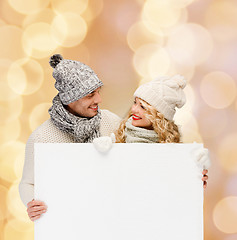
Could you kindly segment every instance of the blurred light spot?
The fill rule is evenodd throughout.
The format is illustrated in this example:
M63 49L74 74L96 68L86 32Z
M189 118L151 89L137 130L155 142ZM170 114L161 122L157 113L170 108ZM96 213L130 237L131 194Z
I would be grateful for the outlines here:
M26 28L23 34L22 41L22 43L24 50L27 54L29 56L39 59L47 57L52 54L53 51L57 48L57 44L56 43L51 35L51 27L48 23L39 22L30 25Z
M41 22L51 24L54 17L55 17L55 13L50 9L46 8L48 9L43 9L43 10L34 14L30 14L26 16L22 24L23 28L25 28L30 25L36 23Z
M94 1L89 1L89 4L87 8L83 13L82 16L84 20L88 22L93 20L97 17L98 17L101 12L102 12L103 8L104 5L103 0L98 0Z
M188 129L187 125L186 128L181 131L181 141L184 143L191 143L195 142L199 143L203 143L203 140L198 130L195 131L191 129Z
M37 91L41 86L43 82L44 74L43 70L41 66L37 61L30 59L21 59L13 63L9 69L8 78L8 82L12 90L17 93L23 95L28 95L33 93ZM18 70L21 69L21 71Z
M237 234L232 234L227 236L223 239L226 240L236 240L237 238Z
M200 89L202 97L207 104L212 107L218 109L220 109L228 107L234 100L236 96L236 86L234 81L230 76L223 72L212 72L204 77L201 83Z
M12 25L20 26L25 16L14 10L10 5L8 0L3 0L5 1L0 1L0 15L1 17L7 24Z
M135 51L140 47L145 44L150 43L152 42L157 44L158 45L162 46L164 42L164 39L162 35L156 35L149 31L142 22L138 22L133 25L130 28L127 35L127 41L130 48L134 51Z
M179 27L187 23L188 21L188 10L186 8L182 8L180 12L180 16L178 20L175 24L171 26L166 28L162 28L163 34L167 37L168 37L174 33L178 27Z
M175 123L181 127L182 128L181 133L187 129L189 129L193 131L198 131L198 125L196 120L194 116L191 112L186 110L181 109L176 111L174 118Z
M220 161L220 163L225 170L230 172L231 173L237 173L237 150L236 146L237 140L237 133L232 133L234 134L229 135L225 138L223 140L219 140L221 141L219 146L218 149L218 154Z
M0 124L5 124L15 120L18 118L22 111L23 103L22 104L22 99L20 96L10 101L0 101Z
M11 61L3 59L0 59L0 73L1 71L0 78L0 101L7 101L15 99L20 95L17 94L9 87L8 82L8 72L10 67L12 63ZM0 112L2 111L0 106ZM1 123L1 119L0 121Z
M20 198L18 187L19 184L17 183L18 184L13 184L10 188L7 196L8 210L15 218L21 221L28 222L30 222L30 220L27 213L26 208L22 202ZM18 230L17 228L14 229Z
M236 1L214 1L209 4L207 9L205 13L205 20L206 24L214 38L218 41L227 43L227 42L231 40L236 41L237 31L236 33L237 23L236 19L237 13L237 8Z
M182 8L186 7L191 4L191 3L195 1L196 0L166 0L166 1L170 2L168 3L174 7L178 8Z
M213 48L213 45L211 37L209 33L206 29L199 25L195 24L184 24L176 29L170 36L168 40L167 47L168 51L176 62L180 64L187 65L196 65L201 63L205 61L209 56Z
M34 239L34 227L33 222L20 221L17 219L11 219L6 223L3 234L4 238L4 240L30 240Z
M0 197L1 195L0 200L0 221L4 219L8 216L7 207L7 203L6 201L8 190L7 188L1 185L0 186Z
M169 70L167 74L170 76L178 74L184 76L187 81L190 81L193 77L195 72L195 68L194 66L186 65L181 65L174 62L172 58L171 59L171 64Z
M83 41L87 33L87 27L86 23L82 17L73 13L64 13L64 14L56 16L53 21L51 28L51 32L53 36L55 41L60 45L64 47L72 47L77 45Z
M168 4L161 4L160 1L154 0L148 0L144 5L143 11L142 14L142 21L143 19L145 25L150 29L155 32L160 31L160 28L165 27L169 27L175 24L178 20L180 16L180 9Z
M226 195L231 195L235 196L233 195L237 196L237 175L234 175L229 177L227 182L226 184L225 191Z
M0 58L2 58L14 60L24 57L25 57L25 54L22 47L20 40L22 36L22 30L19 28L15 26L7 25L0 27L0 37L1 35L0 42Z
M237 233L237 197L235 196L230 196L225 198L224 198L217 203L214 209L213 214L213 219L216 226L220 231L228 234L235 233Z
M29 120L30 127L32 131L34 130L45 121L50 118L49 117L48 110L52 105L51 103L42 103L38 105L32 110L32 111L30 115Z
M29 0L20 0L22 1L16 0L8 0L9 3L13 9L20 13L25 14L31 14L39 11L45 8L46 8L50 1L51 0L33 0L35 1Z
M17 141L12 141L1 145L0 150L0 176L5 180L11 182L15 182L20 180L22 172L24 160L25 146L26 145L21 142ZM17 169L15 166L16 164L18 167Z
M20 121L17 119L13 121L6 124L0 124L0 133L1 131L0 140L0 144L3 144L4 142L13 141L17 139L20 135L21 129Z
M213 109L211 109L207 108L206 110L202 111L199 115L199 119L200 131L202 132L202 136L205 138L209 139L214 138L221 134L222 133L226 130L228 121L227 116L225 112L220 112ZM216 122L215 123L215 124L212 123ZM217 120L218 118L218 122Z
M0 21L0 27L1 27L5 25L6 25L6 24L1 18Z
M156 50L151 57L148 64L149 64L149 74L152 78L156 78L157 77L166 75L168 70L170 66L170 58L167 52L164 48L159 48L161 49Z
M82 14L84 12L88 5L88 0L79 0L81 1L75 0L66 0L68 1L62 0L51 0L53 10L57 13L60 14L67 12L78 14Z
M149 61L154 52L158 51L160 48L160 46L155 44L148 44L141 46L135 53L135 54L133 58L133 63L136 70L140 75L144 77L148 77L149 75Z

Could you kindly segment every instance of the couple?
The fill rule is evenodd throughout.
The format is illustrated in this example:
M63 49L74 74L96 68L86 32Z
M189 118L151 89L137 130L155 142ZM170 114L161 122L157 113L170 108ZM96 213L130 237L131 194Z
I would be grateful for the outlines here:
M109 136L113 133L115 133L116 142L123 143L127 142L132 143L180 143L180 134L177 126L173 121L176 107L181 108L185 103L185 96L183 90L186 84L185 79L178 75L171 78L167 77L160 78L140 86L134 93L134 102L128 115L122 122L119 117L107 110L100 110L98 105L101 101L100 90L103 84L94 72L90 67L77 61L63 59L61 55L55 54L50 59L50 65L54 68L53 75L56 81L55 86L59 93L55 97L51 108L49 109L50 119L45 122L34 131L29 138L26 145L25 160L22 178L19 187L20 195L23 202L27 207L29 218L33 221L39 219L41 215L47 211L47 207L45 203L34 199L34 143L91 143L96 138L103 136ZM204 189L207 185L207 170L203 170L203 181ZM204 162L204 169L208 167L208 161ZM203 157L208 160L206 156Z

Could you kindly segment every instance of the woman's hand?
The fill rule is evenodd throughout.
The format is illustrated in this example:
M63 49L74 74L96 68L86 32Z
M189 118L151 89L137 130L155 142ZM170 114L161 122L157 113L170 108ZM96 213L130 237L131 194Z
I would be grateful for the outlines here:
M34 221L40 218L42 214L46 212L47 211L47 207L45 203L41 201L37 201L33 199L33 200L28 203L27 206L28 208L27 209L28 215L32 222L33 221Z
M202 179L203 183L203 188L205 189L207 186L208 175L207 177L208 170L204 169L202 173L203 175Z

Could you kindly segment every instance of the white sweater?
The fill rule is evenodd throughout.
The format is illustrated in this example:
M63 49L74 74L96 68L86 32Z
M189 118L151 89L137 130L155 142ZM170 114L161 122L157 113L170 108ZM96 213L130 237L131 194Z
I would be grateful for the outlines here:
M25 155L25 160L22 178L19 186L19 190L21 198L26 207L27 203L31 201L34 197L34 143L73 143L74 141L73 137L67 133L60 130L56 127L50 119L49 119L37 128L30 136L26 144ZM101 117L100 130L101 136L108 136L116 130L118 129L119 124L121 120L118 116L107 110L101 110L102 118Z

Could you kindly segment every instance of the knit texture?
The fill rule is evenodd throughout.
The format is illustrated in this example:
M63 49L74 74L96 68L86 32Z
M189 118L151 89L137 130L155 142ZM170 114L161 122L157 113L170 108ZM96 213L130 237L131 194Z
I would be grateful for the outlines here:
M93 70L88 66L78 61L63 59L61 55L57 54L50 57L50 66L54 67L53 76L56 80L55 84L55 88L59 91L59 96L63 104L66 105L79 99L82 98L95 90L103 85L103 84L99 79Z
M93 117L89 119L84 117L84 118L77 116L74 115L67 111L63 105L58 95L53 99L53 104L51 108L50 107L49 112L51 119L56 126L61 130L73 136L75 142L81 143L92 142L94 138L99 137L100 135L99 129L101 117L101 113L98 109L98 114Z
M126 143L157 143L158 141L158 137L157 133L153 130L149 130L144 128L132 126L132 118L129 118L125 125L125 139Z
M144 100L159 111L159 112L163 114L165 118L169 120L173 120L174 115L176 111L175 107L181 108L185 104L186 100L185 95L183 90L186 85L186 80L181 75L176 75L172 77L161 77L149 82L142 85L135 91L134 96L140 98Z
M25 160L22 178L20 183L19 188L20 195L22 200L25 205L34 198L34 143L75 143L75 140L73 136L69 134L58 129L53 123L51 119L49 119L37 128L31 135L28 140L26 144L25 155ZM118 129L121 120L118 116L107 110L101 110L100 133L101 136L109 136Z

